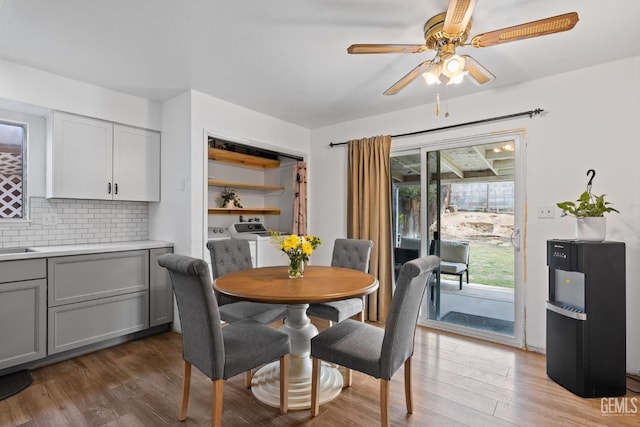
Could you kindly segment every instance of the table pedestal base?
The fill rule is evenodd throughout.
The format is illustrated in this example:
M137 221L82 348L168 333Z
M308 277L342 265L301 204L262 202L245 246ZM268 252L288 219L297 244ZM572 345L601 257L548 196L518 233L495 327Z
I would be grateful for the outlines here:
M279 394L279 379L280 375L279 362L274 362L265 365L256 371L252 379L252 391L255 397L264 404L274 407L280 407ZM321 405L330 401L337 397L340 393L343 386L343 378L338 368L323 362L321 371L319 404ZM301 410L310 408L311 396L311 383L310 376L299 378L290 378L288 398L289 399L288 406L290 410ZM291 365L290 371L293 371L296 364L309 365L304 361L295 359L300 357L291 355L290 361Z
M310 355L311 339L318 334L318 330L311 322L306 313L309 304L289 304L287 316L280 330L288 334L291 340L291 351L289 359L289 409L294 410L310 409L311 405L311 375L312 365ZM279 362L277 361L263 366L256 371L252 379L252 392L258 400L272 407L279 407L279 379L280 375ZM324 404L334 399L340 394L343 384L343 378L336 365L330 365L323 362L319 387L319 404Z

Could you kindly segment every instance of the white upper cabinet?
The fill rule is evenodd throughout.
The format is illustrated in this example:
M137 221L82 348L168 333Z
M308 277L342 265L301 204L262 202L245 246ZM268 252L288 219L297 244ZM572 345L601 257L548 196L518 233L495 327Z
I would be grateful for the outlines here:
M141 201L160 201L160 133L114 124L109 122L54 111L52 138L48 140L47 155L47 198L66 198Z
M53 138L47 150L47 197L90 199L110 199L109 188L112 181L112 155L113 125L107 122L88 118L64 114L55 112L53 123Z
M160 201L160 137L158 133L114 124L113 147L113 199L120 200Z

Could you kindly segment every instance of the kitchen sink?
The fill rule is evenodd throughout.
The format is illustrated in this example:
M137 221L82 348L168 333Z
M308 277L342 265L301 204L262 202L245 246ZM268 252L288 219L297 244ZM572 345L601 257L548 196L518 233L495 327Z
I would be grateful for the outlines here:
M28 252L38 252L34 249L22 247L14 247L12 248L0 248L0 255L7 254L27 253Z

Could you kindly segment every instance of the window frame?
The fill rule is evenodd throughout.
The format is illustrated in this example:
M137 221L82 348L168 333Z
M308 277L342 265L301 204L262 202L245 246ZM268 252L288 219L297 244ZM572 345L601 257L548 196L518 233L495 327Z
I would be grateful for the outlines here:
M30 223L30 208L28 190L28 156L29 134L29 124L23 121L7 119L0 116L0 124L14 126L18 126L23 129L22 140L22 210L23 214L21 218L8 218L0 217L0 226L15 223Z

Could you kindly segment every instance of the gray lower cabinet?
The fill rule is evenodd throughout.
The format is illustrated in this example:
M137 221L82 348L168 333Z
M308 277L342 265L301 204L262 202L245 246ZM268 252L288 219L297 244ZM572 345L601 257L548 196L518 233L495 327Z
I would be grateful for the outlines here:
M148 328L148 292L145 291L70 304L58 306L49 309L48 322L48 353L53 354L81 347L124 335L143 330Z
M55 354L149 328L149 250L108 253L48 258L48 354Z
M48 259L48 303L49 307L135 292L149 290L149 250L144 250L57 257Z
M171 282L167 271L158 265L157 259L160 255L174 251L170 246L162 248L6 261L0 261L0 371L70 350L76 349L173 322L173 295Z
M6 368L46 357L46 263L44 259L0 262L0 370Z
M150 249L149 254L150 288L149 291L150 307L149 326L152 327L163 324L169 323L173 321L173 297L172 286L168 271L163 267L158 264L157 259L161 255L174 252L172 248Z

